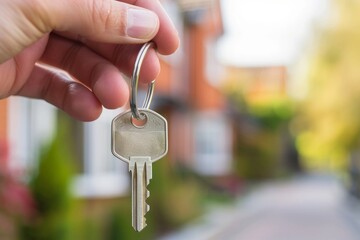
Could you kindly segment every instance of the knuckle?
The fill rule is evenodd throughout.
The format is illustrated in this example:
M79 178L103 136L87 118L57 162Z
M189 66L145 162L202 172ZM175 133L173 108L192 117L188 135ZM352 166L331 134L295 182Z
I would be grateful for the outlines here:
M125 55L126 57L126 53L123 45L116 45L112 55L111 58L110 57L112 64L113 62L115 66L121 66L122 60Z
M83 47L82 45L78 43L74 43L65 53L60 65L61 65L63 69L69 72L72 72L72 70L75 64L78 59L79 54Z
M27 24L31 24L26 26L28 27L33 27L37 35L41 36L43 34L51 30L52 30L54 24L53 21L52 15L48 13L48 7L49 7L44 1L36 0L30 0L26 1L22 1L17 7L18 7L17 11L21 12L21 17L18 18L20 19L24 18L28 21L23 23Z
M91 3L91 11L94 24L95 23L104 23L108 22L111 14L111 2L108 0L92 0Z
M114 5L114 1L110 0L92 0L91 13L92 11L92 20L94 24L101 29L105 31L110 31L119 30L120 27L120 32L123 32L125 28L124 13L126 11L118 11L118 9L117 8L115 12Z

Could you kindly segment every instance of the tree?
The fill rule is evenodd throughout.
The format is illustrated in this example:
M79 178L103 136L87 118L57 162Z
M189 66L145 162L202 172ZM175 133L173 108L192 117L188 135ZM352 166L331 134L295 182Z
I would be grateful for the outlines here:
M360 15L358 14L360 10L360 2L355 0L349 0L345 1L337 0L334 3L336 11L336 20L333 25L328 28L321 37L317 50L310 61L312 63L309 74L310 89L308 98L302 106L302 110L300 116L297 120L295 125L299 127L298 145L301 152L305 158L309 160L308 165L315 167L322 167L327 166L331 168L343 168L346 164L349 153L359 148L360 130L360 110L359 106L360 100Z

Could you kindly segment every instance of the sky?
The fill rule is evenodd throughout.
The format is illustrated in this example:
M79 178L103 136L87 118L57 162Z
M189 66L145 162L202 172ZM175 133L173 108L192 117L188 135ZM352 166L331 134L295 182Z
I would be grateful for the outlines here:
M292 0L222 0L222 11L225 33L219 40L217 52L221 62L232 65L246 67L270 66L279 65L289 65L297 59L308 43L311 38L315 26L319 25L327 17L329 6L329 0L300 0L296 1Z

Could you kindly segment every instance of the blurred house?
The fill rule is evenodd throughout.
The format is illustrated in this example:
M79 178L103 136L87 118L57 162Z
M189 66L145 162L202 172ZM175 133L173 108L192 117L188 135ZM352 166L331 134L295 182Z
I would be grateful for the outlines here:
M238 88L242 89L244 96L251 101L265 101L273 99L273 98L286 97L288 96L288 80L289 80L287 67L285 65L271 66L264 65L261 67L257 66L257 67L226 66L226 75L224 78L225 84L228 83L235 84Z
M161 73L156 81L155 96L151 108L165 115L169 123L169 158L172 164L180 164L203 175L216 176L228 175L231 171L232 157L232 126L231 121L226 114L226 100L223 94L219 91L218 86L222 70L215 57L215 44L217 39L223 32L219 0L163 0L163 4L178 29L181 40L181 46L177 53L171 56L161 56ZM124 109L105 110L99 120L89 123L82 123L73 121L71 126L76 145L77 177L74 183L74 189L77 195L84 197L112 197L128 194L129 180L127 166L112 155L110 148L110 130L111 120ZM37 161L41 147L52 139L56 126L56 109L45 102L18 97L14 97L0 101L0 157L5 158L5 148L8 153L9 165L13 168L28 171L36 169Z
M230 120L226 114L226 100L224 95L219 90L219 85L222 75L222 69L215 55L216 40L221 36L223 29L222 20L219 1L190 1L182 0L179 4L182 15L184 27L182 46L181 50L183 55L182 61L181 74L176 74L182 78L174 82L175 86L173 95L177 102L182 102L186 107L182 114L175 109L173 117L170 121L175 129L172 137L177 138L176 142L181 144L183 147L174 149L173 158L183 162L194 169L199 173L205 175L219 176L229 174L230 172L232 157L232 125ZM178 137L184 136L182 139Z

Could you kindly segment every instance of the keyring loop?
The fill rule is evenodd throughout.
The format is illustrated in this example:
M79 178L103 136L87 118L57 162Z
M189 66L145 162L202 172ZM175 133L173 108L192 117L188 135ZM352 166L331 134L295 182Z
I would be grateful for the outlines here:
M138 84L140 72L141 67L146 54L150 47L152 47L155 45L153 42L149 42L144 44L140 50L135 62L135 64L131 80L130 89L131 96L130 97L130 106L132 114L133 117L137 119L143 119L137 107L137 96ZM144 101L142 108L144 108L148 109L150 106L153 96L154 89L155 85L155 80L152 81L152 82L148 84L148 88Z

